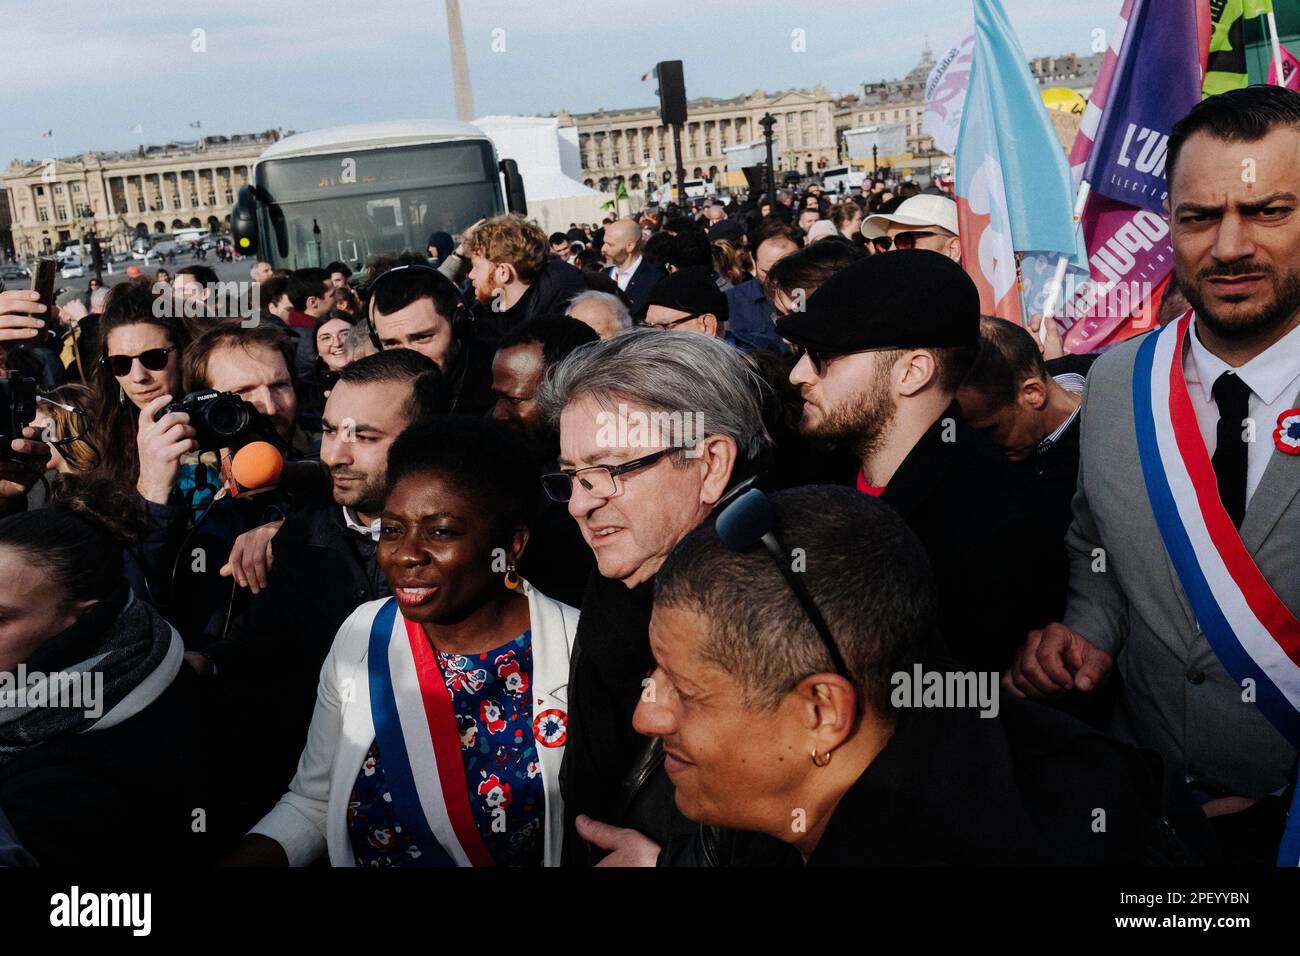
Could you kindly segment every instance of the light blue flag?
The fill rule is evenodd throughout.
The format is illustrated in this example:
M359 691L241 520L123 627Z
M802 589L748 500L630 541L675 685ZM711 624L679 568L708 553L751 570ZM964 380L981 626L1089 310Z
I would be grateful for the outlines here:
M1068 256L1069 269L1079 276L1087 275L1087 254L1082 233L1073 220L1075 194L1067 160L1021 46L999 0L974 0L975 22L975 64L971 83L981 82L992 122L988 135L1002 171L1013 248L1023 255L1021 270L1025 288L1022 297L1025 316L1042 311L1059 256ZM1058 315L1062 297L1056 297Z

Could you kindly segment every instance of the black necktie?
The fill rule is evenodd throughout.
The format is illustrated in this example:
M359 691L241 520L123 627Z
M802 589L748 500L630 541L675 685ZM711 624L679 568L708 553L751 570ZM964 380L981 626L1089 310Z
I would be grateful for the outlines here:
M1214 384L1212 391L1220 416L1217 427L1217 445L1212 460L1220 498L1235 527L1240 529L1246 507L1246 491L1249 444L1243 440L1251 390L1234 372L1222 373Z

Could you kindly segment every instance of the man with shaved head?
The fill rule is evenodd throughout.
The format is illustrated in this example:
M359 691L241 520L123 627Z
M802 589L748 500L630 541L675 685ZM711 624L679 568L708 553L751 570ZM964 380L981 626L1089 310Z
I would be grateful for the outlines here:
M620 219L605 226L602 253L610 264L607 273L631 301L630 310L634 321L640 322L644 320L650 296L658 282L667 274L662 267L646 261L642 255L643 243L640 225L633 219Z

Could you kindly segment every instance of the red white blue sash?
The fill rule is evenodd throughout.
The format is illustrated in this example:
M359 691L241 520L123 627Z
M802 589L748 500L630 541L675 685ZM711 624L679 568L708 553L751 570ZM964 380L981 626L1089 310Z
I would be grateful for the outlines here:
M458 733L451 700L434 652L422 629L398 614L396 601L391 598L378 609L371 626L368 658L371 710L384 771L398 818L412 833L421 849L435 858L441 852L446 866L495 866L495 861L481 839L470 807Z
M1300 745L1300 623L1277 596L1252 559L1220 500L1215 474L1198 425L1183 374L1183 348L1192 323L1191 311L1159 332L1149 335L1139 348L1134 366L1133 391L1137 444L1149 499L1167 552L1198 623L1224 667L1239 684L1251 679L1255 686L1257 707L1293 745Z

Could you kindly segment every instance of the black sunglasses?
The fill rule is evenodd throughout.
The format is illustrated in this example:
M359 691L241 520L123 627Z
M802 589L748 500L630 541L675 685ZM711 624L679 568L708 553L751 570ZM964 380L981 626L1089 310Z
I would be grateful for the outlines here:
M715 522L715 530L723 544L730 550L738 552L745 551L760 543L765 546L777 568L791 588L829 653L837 674L852 681L844 660L816 604L800 578L789 566L789 553L775 534L775 512L770 500L762 490L753 488L736 498L719 513Z
M904 249L914 248L918 239L938 236L937 233L925 231L908 231L899 233L893 237L885 236L877 237L870 240L881 250L887 251L891 248Z
M169 354L174 351L174 347L166 347L147 350L137 355L105 355L101 358L101 362L108 365L113 375L117 377L123 377L130 373L134 360L138 358L145 369L152 371L161 371L166 368Z
M829 362L833 359L849 355L863 354L868 352L891 351L893 347L875 348L843 352L830 352L804 346L792 345L792 350L796 363L806 355L813 364L815 370L819 376L824 376Z

